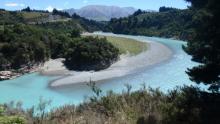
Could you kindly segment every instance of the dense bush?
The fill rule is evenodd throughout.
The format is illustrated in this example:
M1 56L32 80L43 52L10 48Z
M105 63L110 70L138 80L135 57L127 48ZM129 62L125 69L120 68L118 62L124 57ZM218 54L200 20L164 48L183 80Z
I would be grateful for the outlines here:
M192 27L192 22L193 14L194 14L193 10L185 9L187 10L182 10L171 8L161 7L159 12L146 12L139 10L137 11L132 15L128 17L117 19L111 19L111 20L107 25L104 30L110 32L121 34L143 35L152 36L163 37L180 39L185 40L189 40L193 37L194 33L194 31Z
M19 23L23 21L24 21L24 20L21 14L20 14L16 12L8 11L4 10L0 10L0 26L6 24L10 24Z
M3 30L0 31L0 55L1 59L0 63L0 70L3 69L7 69L11 68L16 69L23 67L21 66L29 65L38 64L43 62L49 58L49 51L46 47L45 43L41 38L46 35L42 30L28 26L17 24L18 25L8 26L4 26Z
M41 28L34 26L21 24L18 24L14 25L4 25L0 33L0 70L15 69L19 69L23 67L32 67L33 65L37 65L43 63L50 58L55 58L64 57L65 52L68 46L68 43L72 41L72 38L67 34L69 33L56 32L42 28Z
M111 43L107 42L106 38L101 38L88 37L84 38L78 39L76 41L72 42L72 43L69 48L65 57L65 64L67 67L68 68L72 70L94 70L96 71L107 68L108 67L114 62L118 59L119 54L119 50L112 45Z
M109 67L113 62L117 60L120 51L116 48L104 38L100 39L91 37L81 38L80 35L80 31L75 28L65 31L61 28L60 30L47 29L43 26L35 26L20 24L14 25L4 25L0 32L0 70L19 69L25 67L31 67L34 65L38 65L44 62L50 58L54 59L59 58L67 58L65 63L69 69L84 70L100 70Z

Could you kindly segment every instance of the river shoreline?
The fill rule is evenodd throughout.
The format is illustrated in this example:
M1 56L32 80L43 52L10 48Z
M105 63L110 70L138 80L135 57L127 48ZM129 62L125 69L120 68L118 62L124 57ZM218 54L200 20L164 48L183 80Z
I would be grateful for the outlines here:
M131 56L128 54L124 55L126 54L121 55L119 61L113 64L108 68L107 69L95 72L96 71L83 71L85 72L70 71L65 67L63 63L64 59L62 58L57 59L53 60L51 59L43 64L43 65L36 67L32 70L27 73L38 72L44 76L54 76L59 77L49 83L49 87L56 88L54 87L59 87L69 85L81 83L87 83L91 80L96 82L100 82L104 80L109 80L115 78L117 78L128 75L133 74L142 69L154 65L156 65L169 59L173 53L171 49L164 45L163 44L152 41L143 41L139 40L139 41L148 43L148 50L141 53L135 56ZM23 75L19 75L17 76L12 78L12 77L9 79L13 79Z
M11 80L15 79L16 78L20 77L26 74L29 74L41 71L41 66L42 68L43 64L37 64L35 65L30 67L28 66L23 67L25 68L21 68L17 70L10 69L12 70L10 70L0 71L0 81Z
M126 90L125 86L126 84L132 86L132 92L143 88L143 84L147 85L146 86L154 89L159 88L162 92L166 93L173 89L177 87L188 86L195 84L189 80L188 76L185 72L187 68L191 68L199 64L191 61L191 57L182 50L182 46L186 44L185 42L168 39L160 38L154 38L142 36L122 35L115 35L108 33L101 33L99 34L122 37L133 38L139 41L154 42L164 45L172 51L170 58L155 64L136 69L136 71L132 71L132 73L121 77L115 78L110 78L107 80L96 81L96 86L102 90L103 95L109 91L112 91L116 93L121 93ZM33 106L37 106L39 102L39 98L42 98L46 100L52 100L51 106L48 107L48 109L54 108L68 104L78 105L84 101L86 96L87 97L94 95L90 88L84 83L62 85L55 87L51 87L50 83L63 78L67 78L64 76L55 75L49 76L43 76L38 72L31 74L26 74L18 78L12 80L0 81L0 87L1 91L0 96L1 97L0 102L3 103L9 103L12 101L20 101L24 102L23 107L28 109ZM161 52L156 52L159 54ZM163 56L162 54L158 56Z
M150 66L158 64L167 60L170 59L173 53L171 49L164 45L163 44L151 41L140 41L142 42L146 42L150 45L149 46L148 50L141 53L135 56L123 55L120 56L120 60L113 64L108 68L104 70L95 72L93 71L86 71L82 72L70 71L66 69L62 62L63 60L61 59L51 60L45 63L43 69L42 68L41 74L45 76L57 76L61 77L55 80L54 80L49 83L49 87L50 87L54 88L64 86L81 83L87 83L91 80L97 82L99 82L103 80L108 80L124 76L135 73L137 71Z

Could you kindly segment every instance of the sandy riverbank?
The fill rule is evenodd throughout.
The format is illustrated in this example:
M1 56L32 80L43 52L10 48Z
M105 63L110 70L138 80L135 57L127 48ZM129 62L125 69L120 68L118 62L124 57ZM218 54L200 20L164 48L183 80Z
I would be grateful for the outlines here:
M101 71L95 72L84 72L68 71L64 66L62 62L62 59L51 60L45 63L41 73L44 75L57 75L62 76L64 77L57 80L56 80L50 84L50 86L55 87L79 83L86 83L90 81L90 79L94 81L100 81L123 76L134 73L140 69L144 67L150 66L164 61L169 59L171 57L172 53L172 52L169 48L162 44L155 42L148 41L148 50L136 56L122 55L121 56L119 61L113 64L107 69Z

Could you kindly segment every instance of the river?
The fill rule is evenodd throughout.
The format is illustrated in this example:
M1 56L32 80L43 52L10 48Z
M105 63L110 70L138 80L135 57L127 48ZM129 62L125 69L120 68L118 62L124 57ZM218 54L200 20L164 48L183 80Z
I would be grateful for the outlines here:
M133 74L114 79L98 82L97 86L102 89L103 93L110 90L119 93L126 89L125 84L131 85L133 91L140 89L144 83L148 87L155 88L159 88L163 91L166 92L178 86L188 85L194 85L194 83L190 81L185 71L189 68L199 64L191 61L191 57L185 53L182 49L182 45L186 45L186 42L176 40L160 38L140 36L118 35L129 38L134 38L140 40L149 40L154 42L158 42L163 44L170 48L173 52L172 57L168 60L159 64L149 67L144 68L137 72ZM0 84L0 103L9 103L11 100L16 102L21 101L24 108L29 108L33 106L38 104L40 97L46 100L51 100L52 102L49 108L59 107L59 106L67 104L79 104L88 99L89 96L93 95L93 94L89 87L85 84L76 84L68 86L56 88L51 89L48 85L49 82L57 78L58 77L53 77L43 76L37 73L33 73L17 78L13 80L1 81ZM114 35L107 33L100 33L103 35Z

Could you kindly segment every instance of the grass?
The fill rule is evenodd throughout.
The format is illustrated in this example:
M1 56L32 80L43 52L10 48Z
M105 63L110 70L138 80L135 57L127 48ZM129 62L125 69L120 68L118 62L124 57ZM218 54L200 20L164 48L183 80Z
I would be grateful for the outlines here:
M131 55L136 55L142 52L147 50L148 46L148 44L147 43L138 41L133 39L121 37L107 36L103 36L99 35L98 37L103 38L101 37L106 37L109 42L110 42L116 47L120 50L120 54L124 54L129 53Z
M66 22L71 20L71 18L63 18L59 19L50 21L48 22Z
M48 13L32 12L23 12L21 13L24 18L27 19L32 19L36 18L47 17L48 15Z
M6 116L4 117L0 117L0 124L26 124L26 121L24 117L14 116Z
M21 13L25 20L30 21L37 21L45 19L49 20L47 21L50 22L64 22L69 21L72 19L70 18L61 17L60 19L50 20L49 17L49 13L34 12L21 12Z
M0 25L0 31L4 31L4 26L2 25Z

